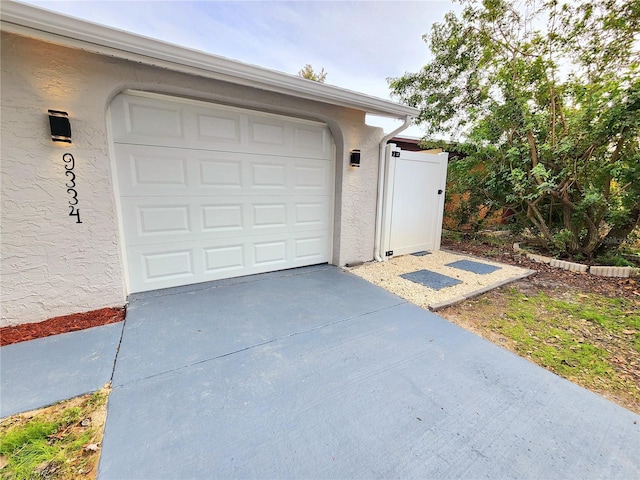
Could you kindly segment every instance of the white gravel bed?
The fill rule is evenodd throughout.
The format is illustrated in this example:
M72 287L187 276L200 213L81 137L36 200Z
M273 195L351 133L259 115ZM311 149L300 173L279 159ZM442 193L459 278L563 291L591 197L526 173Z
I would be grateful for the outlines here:
M530 275L533 271L480 258L439 250L423 256L406 255L393 258L385 262L372 262L349 268L350 272L399 296L404 299L422 307L435 310L500 286L523 277ZM459 284L435 290L422 285L400 277L399 275L425 269L463 281ZM499 267L500 269L488 274L481 275L445 265L459 260L470 260Z

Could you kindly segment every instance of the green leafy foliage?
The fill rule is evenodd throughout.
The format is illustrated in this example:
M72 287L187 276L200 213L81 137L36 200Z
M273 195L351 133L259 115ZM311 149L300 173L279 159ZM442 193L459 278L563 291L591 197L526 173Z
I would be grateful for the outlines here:
M636 0L600 0L562 3L556 0L542 2L507 0L462 0L463 10L460 14L450 13L424 37L433 58L418 72L389 80L392 93L406 103L421 108L418 120L430 138L446 135L463 143L467 158L452 163L452 179L457 191L469 191L470 211L481 205L512 210L520 225L534 231L549 249L590 258L619 247L639 223L640 214L640 3Z
M327 75L327 71L326 73L323 67L320 72L316 72L310 64L306 64L298 73L298 77L299 76L303 78L321 83L325 82Z

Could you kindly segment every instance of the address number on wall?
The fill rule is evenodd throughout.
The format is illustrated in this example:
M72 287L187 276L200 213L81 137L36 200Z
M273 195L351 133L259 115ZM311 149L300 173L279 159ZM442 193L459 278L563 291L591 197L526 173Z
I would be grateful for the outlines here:
M68 201L69 205L69 216L76 217L76 223L82 223L80 216L80 210L78 207L78 194L76 188L76 176L74 172L75 162L73 155L69 153L65 153L62 158L65 164L65 176L69 177L69 181L66 182L67 192L70 196Z

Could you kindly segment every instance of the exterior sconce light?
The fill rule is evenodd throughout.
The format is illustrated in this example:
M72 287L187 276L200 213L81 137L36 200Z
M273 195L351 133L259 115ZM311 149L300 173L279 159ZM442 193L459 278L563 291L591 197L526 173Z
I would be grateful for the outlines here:
M48 110L51 135L51 139L55 142L62 142L71 143L71 127L67 112L52 110Z
M353 167L360 167L360 151L359 149L355 149L351 151L350 156L350 166Z

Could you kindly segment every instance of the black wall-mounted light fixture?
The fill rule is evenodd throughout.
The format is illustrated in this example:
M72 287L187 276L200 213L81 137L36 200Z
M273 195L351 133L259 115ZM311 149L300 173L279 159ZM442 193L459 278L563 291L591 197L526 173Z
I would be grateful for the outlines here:
M62 142L71 143L71 127L67 112L54 110L48 110L52 142Z
M355 149L351 151L350 156L350 166L353 167L360 167L360 157L361 157L359 149Z

